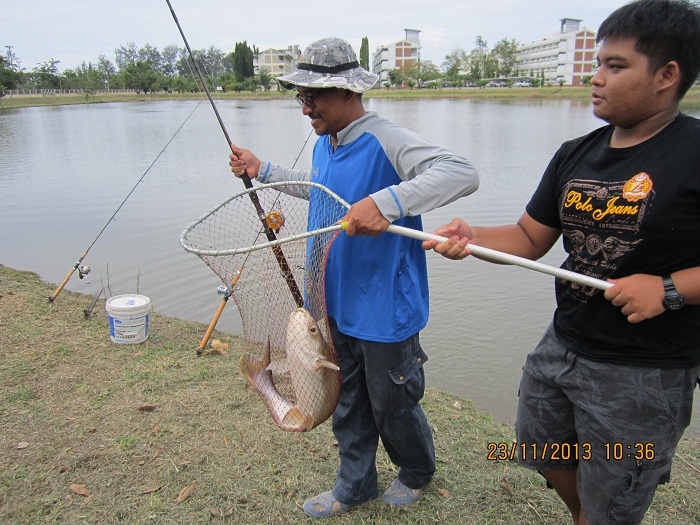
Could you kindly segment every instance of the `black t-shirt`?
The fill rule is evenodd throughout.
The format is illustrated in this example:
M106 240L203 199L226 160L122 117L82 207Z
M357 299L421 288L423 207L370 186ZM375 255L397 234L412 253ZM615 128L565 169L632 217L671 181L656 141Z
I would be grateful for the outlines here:
M565 251L569 254L562 268L603 279L623 277L639 273L660 275L700 265L700 120L681 115L656 135L639 145L628 148L611 148L608 144L614 127L606 126L583 137L564 143L551 161L526 209L529 215L542 224L562 230ZM685 305L680 311L669 311L640 323L629 323L618 307L606 300L600 291L557 278L556 287L557 308L554 321L557 332L568 341L576 354L595 360L633 365L672 368L690 367L700 363L700 305Z

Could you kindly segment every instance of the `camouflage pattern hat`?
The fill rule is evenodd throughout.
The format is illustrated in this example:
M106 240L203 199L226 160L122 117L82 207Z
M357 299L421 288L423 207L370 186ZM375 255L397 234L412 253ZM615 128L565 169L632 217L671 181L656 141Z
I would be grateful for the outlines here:
M355 52L347 41L339 38L324 38L309 45L301 56L294 72L277 78L278 84L287 89L292 89L297 86L309 88L336 88L345 89L358 93L363 93L371 89L378 80L379 76L360 67Z

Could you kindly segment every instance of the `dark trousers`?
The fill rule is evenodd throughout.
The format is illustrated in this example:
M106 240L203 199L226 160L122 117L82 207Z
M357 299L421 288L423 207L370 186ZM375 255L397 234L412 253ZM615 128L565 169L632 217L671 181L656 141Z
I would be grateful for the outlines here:
M334 320L330 319L331 334L341 370L342 382L339 402L332 418L333 432L338 442L340 460L333 495L340 503L359 504L377 497L376 453L379 437L393 463L399 467L398 480L411 489L422 488L430 482L435 471L435 453L431 429L419 402L424 395L425 381L423 365L428 358L420 347L418 334L398 343L379 343L350 337L339 332Z

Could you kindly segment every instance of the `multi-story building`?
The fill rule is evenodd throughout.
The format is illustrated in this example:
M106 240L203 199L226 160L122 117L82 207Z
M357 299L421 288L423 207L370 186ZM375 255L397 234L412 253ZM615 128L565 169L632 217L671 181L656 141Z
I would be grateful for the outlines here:
M595 43L596 32L585 28L580 28L581 20L564 17L561 21L561 29L559 33L545 37L538 41L527 44L523 44L519 47L517 67L521 76L540 77L543 70L545 83L549 82L553 84L563 81L565 85L578 86L583 85L582 78L594 74L595 60L598 48Z
M377 48L373 55L371 68L374 73L380 75L380 83L388 79L388 70L399 69L415 64L420 61L420 40L419 36L420 30L412 29L404 29L406 38L393 43L389 45L382 45Z
M253 57L254 73L258 74L261 68L265 68L272 76L276 77L293 72L300 57L301 53L298 45L289 45L286 50L279 50L270 48L259 53L257 57Z

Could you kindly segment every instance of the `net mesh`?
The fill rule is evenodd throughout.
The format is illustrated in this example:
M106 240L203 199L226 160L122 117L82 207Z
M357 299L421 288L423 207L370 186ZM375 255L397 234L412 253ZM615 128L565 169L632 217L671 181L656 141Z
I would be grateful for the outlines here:
M311 224L314 230L334 225L345 216L348 204L325 188L309 183L279 183L258 186L231 197L190 225L180 237L183 247L201 258L227 286L240 312L243 328L241 370L260 395L277 425L285 430L298 431L310 430L330 417L337 403L340 379L327 322L324 291L326 257L337 230L295 239L299 235L306 234ZM271 240L284 242L276 247L264 246Z

